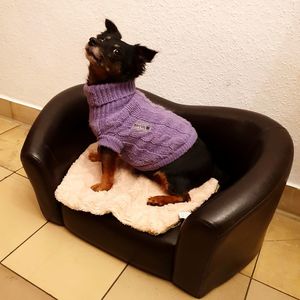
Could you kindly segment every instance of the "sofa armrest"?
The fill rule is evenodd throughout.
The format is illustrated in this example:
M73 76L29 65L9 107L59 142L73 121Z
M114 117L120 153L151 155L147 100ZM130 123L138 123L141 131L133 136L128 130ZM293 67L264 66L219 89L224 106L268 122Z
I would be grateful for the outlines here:
M227 230L256 208L276 187L281 182L286 182L291 169L293 158L293 143L291 138L285 128L281 127L275 127L262 132L260 139L260 154L253 166L236 183L220 193L215 195L213 200L208 202L194 213L193 218L212 225L215 228L222 232Z
M216 194L201 207L190 215L182 225L178 241L174 266L173 281L177 285L198 297L204 294L233 275L253 259L261 247L266 230L277 206L291 168L293 157L293 143L288 133L283 127L275 125L274 129L270 128L262 132L259 138L260 144L260 155L249 171L233 185L221 192Z
M78 85L62 92L53 98L42 110L30 130L21 151L21 158L24 168L33 187L42 212L47 220L58 224L62 224L60 204L56 200L54 196L54 192L56 188L60 183L70 166L89 144L96 140L89 128L88 121L88 106L82 91L82 85Z

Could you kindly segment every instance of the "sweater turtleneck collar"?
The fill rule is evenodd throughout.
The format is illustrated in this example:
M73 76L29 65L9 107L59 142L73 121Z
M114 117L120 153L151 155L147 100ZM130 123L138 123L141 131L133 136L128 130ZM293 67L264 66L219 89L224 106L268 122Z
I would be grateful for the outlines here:
M91 85L84 84L84 92L90 105L101 105L131 96L136 92L135 81L127 81L129 82L114 83Z

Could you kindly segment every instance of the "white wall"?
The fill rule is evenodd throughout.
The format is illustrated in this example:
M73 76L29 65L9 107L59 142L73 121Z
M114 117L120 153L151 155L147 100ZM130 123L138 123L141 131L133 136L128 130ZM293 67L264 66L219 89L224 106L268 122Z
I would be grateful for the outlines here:
M300 1L286 0L219 1L215 0L164 0L156 1L134 0L85 0L32 0L2 0L0 6L0 97L15 99L41 108L53 95L66 88L84 81L87 73L87 63L84 56L83 48L89 37L104 29L104 20L107 16L116 23L127 42L143 44L160 51L144 76L137 80L137 85L174 101L191 104L217 105L244 108L260 112L272 117L287 127L293 138L296 147L294 166L288 183L300 187Z

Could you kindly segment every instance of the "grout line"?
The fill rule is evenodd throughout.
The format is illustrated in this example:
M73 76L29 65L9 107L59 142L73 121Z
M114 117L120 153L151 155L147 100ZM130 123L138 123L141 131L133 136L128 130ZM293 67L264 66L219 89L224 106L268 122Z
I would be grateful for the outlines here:
M277 208L276 211L279 215L289 218L294 219L292 220L300 221L300 215L294 214L290 212L280 209Z
M295 241L299 241L300 239L300 238L295 238L297 239L290 239L276 240L264 240L264 242L280 242Z
M298 300L300 299L283 291L268 284L267 284L264 282L254 278L252 278L253 280L262 284L268 287L281 293L288 296L293 298L294 299Z
M4 181L6 179L11 176L15 174L16 175L20 176L26 179L27 179L29 178L25 176L18 173L17 172L22 169L22 167L19 169L15 171L13 171L5 167L1 166L2 168L6 169L6 170L11 172L12 173L8 175L1 179L0 178L0 182Z
M255 272L256 267L258 262L261 251L261 248L258 253L257 258L255 262L253 270L251 274L251 279L252 279Z
M34 235L47 224L48 224L48 221L47 221L34 232L28 237L20 244L12 251L1 260L0 263L2 264L5 259L6 259L18 249L25 243Z
M6 170L11 172L12 173L8 175L1 179L0 178L0 182L4 181L6 179L11 176L15 174L20 176L25 177L20 174L16 173L18 170L14 171L2 166L1 167L5 169L6 169ZM28 179L27 176L26 179Z
M22 177L26 179L29 179L27 177L21 174L17 173L14 173L17 175Z
M57 298L56 298L52 295L35 284L24 277L16 272L5 265L1 263L0 264L0 265L13 273L27 282L41 291L52 297L53 299L58 300Z
M7 166L2 166L1 164L1 167L9 171L14 173L15 172L17 171L13 170L12 170L6 167Z
M20 168L16 170L16 172L20 171L23 167L20 167Z
M28 177L24 175L17 173L19 170L14 173L15 174L22 177L26 179L28 179ZM21 167L21 169L22 169L22 168Z
M0 182L1 182L8 178L9 177L14 174L14 172L10 174L1 179L0 178Z
M250 278L249 282L245 295L244 300L246 300L247 299L250 287L251 286L252 278Z
M105 298L115 284L121 276L125 270L128 266L130 264L128 264L127 263L125 267L115 280L109 288L101 299L102 300Z
M250 288L253 278L254 273L257 265L261 250L262 249L260 249L257 256L253 269L251 274L250 279L246 292L244 300L246 300L247 299Z
M14 129L16 129L16 128L21 126L22 125L24 124L19 124L15 126L0 133L0 136Z

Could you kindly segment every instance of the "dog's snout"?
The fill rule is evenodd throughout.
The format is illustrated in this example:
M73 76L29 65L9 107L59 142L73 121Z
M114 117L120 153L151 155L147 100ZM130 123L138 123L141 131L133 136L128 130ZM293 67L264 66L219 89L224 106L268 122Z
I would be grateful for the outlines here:
M89 43L87 43L91 46L95 46L97 42L96 38L95 37L91 37L89 40Z

